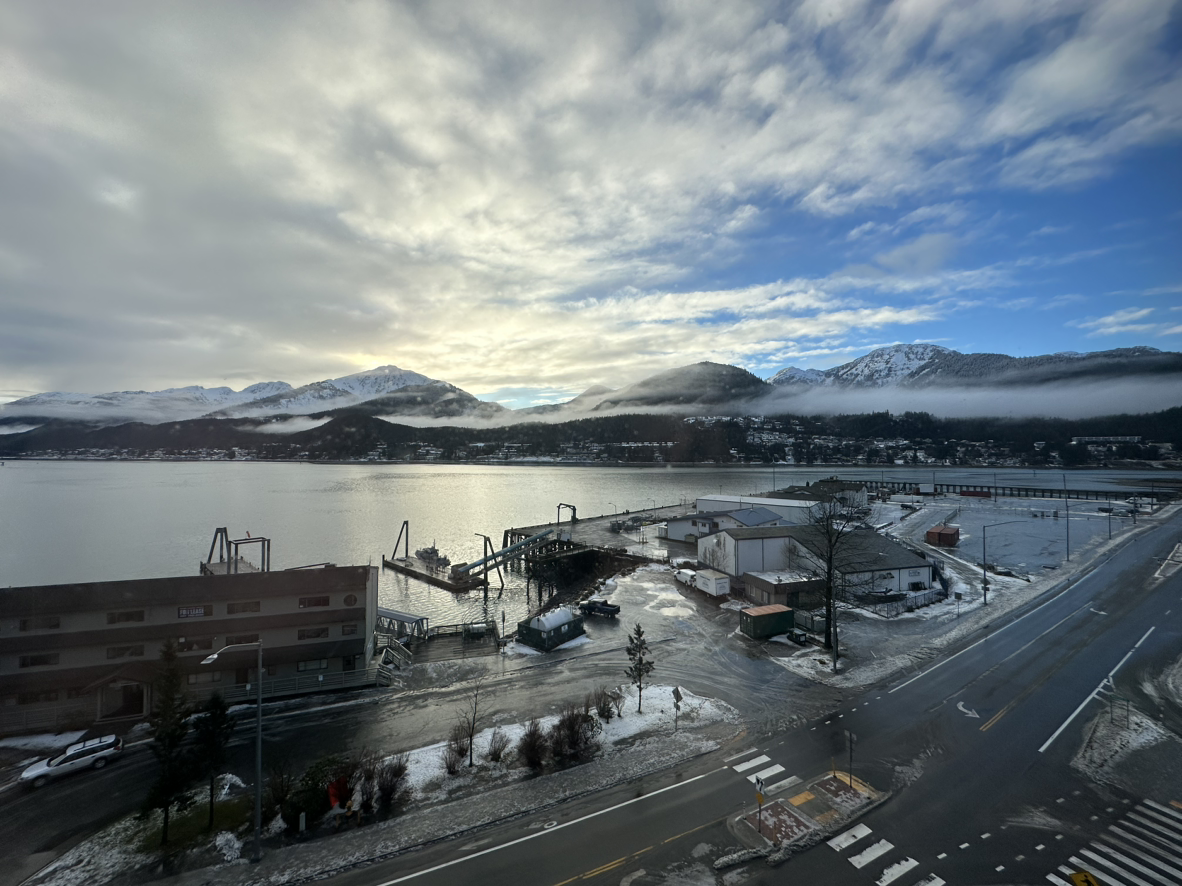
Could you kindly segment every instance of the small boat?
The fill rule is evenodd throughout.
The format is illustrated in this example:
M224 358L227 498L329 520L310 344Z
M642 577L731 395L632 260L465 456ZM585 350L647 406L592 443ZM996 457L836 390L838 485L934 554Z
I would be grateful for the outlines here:
M438 551L433 543L431 546L421 549L416 550L415 555L420 561L429 566L440 569L445 569L450 566L450 559Z

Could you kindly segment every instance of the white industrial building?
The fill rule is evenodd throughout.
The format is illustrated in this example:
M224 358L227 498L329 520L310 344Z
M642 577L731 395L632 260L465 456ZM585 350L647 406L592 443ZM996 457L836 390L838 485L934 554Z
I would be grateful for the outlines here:
M698 540L698 560L710 567L735 578L750 573L764 573L782 570L815 575L824 575L825 543L821 528L813 525L801 526L776 526L722 530ZM858 529L848 533L842 539L837 553L836 566L843 589L856 594L917 591L931 588L933 580L932 567L928 561L891 540L870 529Z
M695 507L699 513L728 512L751 508L765 508L779 515L787 524L801 524L809 522L822 506L818 500L757 497L722 494L702 496L697 498Z

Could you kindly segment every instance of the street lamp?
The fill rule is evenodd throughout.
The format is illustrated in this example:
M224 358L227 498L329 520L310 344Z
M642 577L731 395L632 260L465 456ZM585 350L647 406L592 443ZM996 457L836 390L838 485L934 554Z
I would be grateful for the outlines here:
M988 524L982 527L982 577L983 605L987 604L987 585L988 587L986 572L986 530L993 527L1010 524L1024 522L1020 520L1006 521L992 524Z
M256 708L256 752L255 757L256 767L255 790L254 831L254 845L251 861L256 864L261 858L261 803L262 781L262 686L263 668L262 657L263 643L259 640L254 642L228 645L202 660L200 665L209 665L216 661L220 654L229 650L257 647L257 672L256 681L257 685Z
M613 515L617 513L617 507L614 503L609 501L609 505L612 509L611 512Z

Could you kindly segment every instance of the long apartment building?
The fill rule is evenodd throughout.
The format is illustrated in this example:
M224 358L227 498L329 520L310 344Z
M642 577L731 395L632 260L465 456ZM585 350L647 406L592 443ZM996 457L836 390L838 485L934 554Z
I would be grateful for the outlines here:
M377 566L328 566L302 569L0 589L0 732L42 727L84 727L96 721L143 718L152 710L151 685L157 673L160 649L169 638L177 641L186 682L202 697L212 689L239 687L256 680L257 650L227 652L211 665L200 665L203 658L229 644L263 642L264 683L288 677L325 675L366 668L372 656L378 585Z

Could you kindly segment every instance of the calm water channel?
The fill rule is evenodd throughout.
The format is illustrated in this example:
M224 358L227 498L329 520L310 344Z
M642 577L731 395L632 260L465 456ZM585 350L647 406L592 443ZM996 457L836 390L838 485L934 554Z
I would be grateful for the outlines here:
M196 574L216 527L226 526L234 538L262 534L272 539L273 569L330 561L340 564L380 563L381 553L390 554L402 520L410 520L412 550L434 541L455 562L478 558L483 543L475 533L486 533L499 545L504 528L553 521L559 501L575 505L581 517L674 504L711 492L748 493L772 487L772 469L747 467L642 468L543 466L330 465L245 462L90 462L8 461L0 470L0 587ZM458 596L383 570L380 601L385 605L431 617L434 624L486 617L514 621L528 610L522 587L514 580L499 601L494 594L486 605L480 592ZM1064 476L1058 472L947 468L936 471L938 481L1019 485L1061 488ZM778 487L838 474L844 477L933 479L931 469L776 468ZM1161 473L1068 472L1066 482L1074 488L1107 488Z

